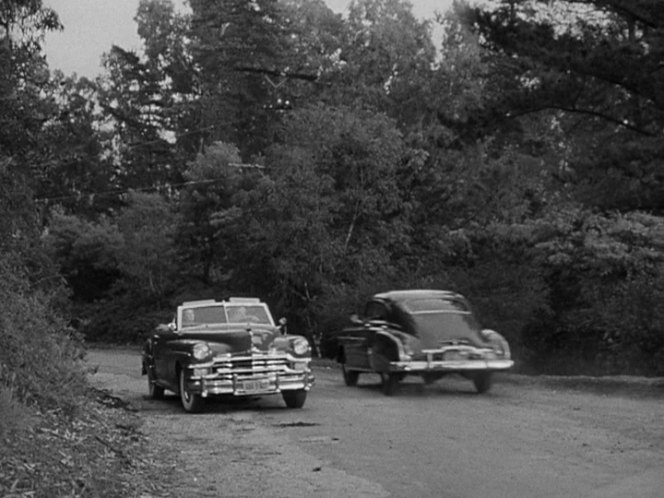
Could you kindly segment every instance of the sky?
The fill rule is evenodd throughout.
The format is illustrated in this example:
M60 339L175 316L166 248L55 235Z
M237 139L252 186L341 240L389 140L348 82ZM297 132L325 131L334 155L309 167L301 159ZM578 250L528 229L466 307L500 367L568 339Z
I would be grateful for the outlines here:
M67 75L74 73L81 77L93 78L101 72L101 55L109 50L114 44L128 50L140 50L140 41L136 32L137 27L134 18L140 0L44 0L44 5L53 9L57 12L64 27L64 31L48 33L45 40L44 49L49 66L53 70L58 69ZM420 18L433 18L435 11L444 11L452 5L452 0L411 0L414 14ZM335 12L344 13L350 0L325 0L328 6ZM185 0L173 0L177 9L184 9Z

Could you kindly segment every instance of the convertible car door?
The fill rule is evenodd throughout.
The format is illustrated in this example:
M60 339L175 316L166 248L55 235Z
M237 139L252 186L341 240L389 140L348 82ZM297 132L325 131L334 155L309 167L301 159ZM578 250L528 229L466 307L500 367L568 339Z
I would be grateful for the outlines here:
M155 334L152 338L154 360L156 377L162 381L171 384L175 384L174 373L175 369L173 363L173 352L169 346L171 341L178 337L176 333L170 331Z

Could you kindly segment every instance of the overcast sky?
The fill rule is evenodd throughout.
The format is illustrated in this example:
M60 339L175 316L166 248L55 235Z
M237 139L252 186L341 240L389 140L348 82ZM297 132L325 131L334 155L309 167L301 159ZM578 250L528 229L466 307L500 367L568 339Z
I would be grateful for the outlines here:
M44 5L53 8L59 15L65 30L61 32L47 34L44 50L51 69L60 69L67 75L75 72L78 76L95 77L101 70L100 62L102 53L108 52L113 44L129 50L139 49L140 43L136 31L136 25L133 19L140 0L44 0ZM435 11L445 10L452 4L452 0L412 0L414 14L421 18L432 18ZM329 7L336 12L344 12L350 0L325 0ZM184 9L185 0L174 0L174 4Z

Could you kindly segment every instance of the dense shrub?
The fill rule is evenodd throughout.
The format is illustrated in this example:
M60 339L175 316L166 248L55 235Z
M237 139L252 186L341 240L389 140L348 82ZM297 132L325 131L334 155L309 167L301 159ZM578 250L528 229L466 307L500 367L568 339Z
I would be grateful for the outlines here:
M169 322L173 317L173 307L160 307L159 303L148 299L137 302L136 298L124 296L113 299L103 300L78 309L81 315L86 317L79 325L79 330L88 342L102 342L120 344L140 343L149 332L153 331L158 324Z
M0 316L0 384L4 390L4 399L11 398L27 404L35 404L44 408L58 408L66 412L72 412L79 401L78 396L85 391L85 370L81 360L84 353L81 340L52 309L50 295L30 287L19 263L6 254L0 260L0 300L3 304L3 312Z
M538 246L541 270L548 287L547 305L538 310L524 329L524 343L531 362L541 370L563 373L611 373L664 374L661 359L664 355L664 253L664 222L662 218L640 213L621 215L598 215L578 210L565 213L542 227L549 235Z

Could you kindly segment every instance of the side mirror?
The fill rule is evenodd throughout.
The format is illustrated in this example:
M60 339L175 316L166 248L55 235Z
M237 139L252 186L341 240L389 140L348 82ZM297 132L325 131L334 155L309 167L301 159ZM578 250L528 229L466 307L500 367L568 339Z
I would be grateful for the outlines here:
M286 335L287 333L287 320L285 317L281 317L278 321L279 325L279 328L282 335Z
M350 315L350 321L354 324L360 325L364 323L363 320L361 320L357 313L354 313Z

